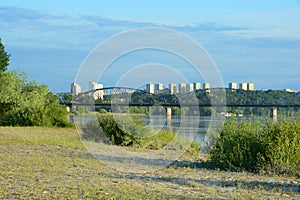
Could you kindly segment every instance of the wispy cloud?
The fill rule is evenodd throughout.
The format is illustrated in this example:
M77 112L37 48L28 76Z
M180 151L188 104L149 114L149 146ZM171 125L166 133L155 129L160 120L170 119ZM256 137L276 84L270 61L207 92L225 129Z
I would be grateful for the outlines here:
M78 67L83 58L88 54L88 52L98 44L113 35L130 29L148 27L158 27L167 28L181 32L188 35L203 45L213 57L222 72L225 76L224 80L235 81L234 78L240 77L240 80L250 77L251 81L263 84L267 80L270 85L274 85L271 80L285 80L290 81L291 86L299 87L299 82L295 83L298 79L289 79L291 72L298 77L300 76L299 66L300 44L300 27L299 22L291 20L287 21L285 18L273 17L279 13L268 13L257 16L254 14L245 14L240 16L234 15L233 18L240 18L238 23L233 23L229 24L214 22L200 22L196 25L175 25L106 18L101 16L83 15L74 15L47 13L13 7L0 7L0 36L7 45L17 51L17 56L22 56L27 63L22 64L32 66L24 71L33 71L37 79L43 78L43 82L50 83L56 92L60 87L57 81L52 81L53 77L59 80L59 84L68 87L72 79L75 75L74 66ZM278 19L278 21L269 24L265 22L260 22L260 16ZM295 15L300 11L296 9L284 14L291 16ZM251 19L257 21L257 25L247 24L247 19ZM273 75L266 79L265 78L271 71ZM68 74L69 79L65 80L66 76L61 73ZM45 75L41 76L40 74L51 74L51 77ZM36 63L36 59L41 59L41 62ZM19 64L16 60L11 63ZM63 71L60 69L66 67Z
M2 36L8 39L11 44L36 47L61 48L90 48L95 42L95 40L102 40L122 31L135 28L150 27L160 27L169 28L183 32L192 34L195 33L205 33L210 34L213 32L238 31L246 30L249 29L245 27L224 25L211 22L203 23L196 26L182 25L184 26L174 26L162 24L111 19L98 16L66 15L40 13L35 11L12 7L0 7L0 20Z

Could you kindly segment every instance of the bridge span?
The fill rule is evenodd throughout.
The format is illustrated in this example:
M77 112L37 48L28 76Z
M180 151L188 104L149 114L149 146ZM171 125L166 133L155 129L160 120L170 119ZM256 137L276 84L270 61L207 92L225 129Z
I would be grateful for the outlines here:
M170 102L165 99L159 102L147 102L148 99L160 94L154 94L144 90L126 87L108 87L106 88L96 89L81 93L77 95L73 95L73 99L72 102L65 102L62 98L59 104L69 107L72 111L72 107L83 106L111 106L119 106L121 107L126 106L133 107L131 106L144 107L151 107L157 105L164 107L167 111L167 115L171 115L171 107L193 107L197 106L202 107L216 107L224 108L228 107L245 108L249 107L256 108L271 108L271 117L277 117L277 108L300 108L300 104L283 104L279 103L275 104L268 104L259 102L255 104L229 103L221 103L217 104L201 102L194 102L188 103L188 100L186 103L182 102ZM144 101L140 102L130 101L131 97L135 95L140 95ZM124 98L126 100L124 102L120 101L115 101L110 98L112 97L116 97L120 99ZM168 90L165 90L163 94L170 94ZM188 94L178 94L181 95L190 95Z

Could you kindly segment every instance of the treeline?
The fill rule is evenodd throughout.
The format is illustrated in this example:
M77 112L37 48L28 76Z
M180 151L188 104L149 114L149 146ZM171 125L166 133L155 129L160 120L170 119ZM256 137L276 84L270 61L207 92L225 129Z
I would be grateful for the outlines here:
M59 105L59 100L57 96L50 92L47 86L38 84L36 81L30 81L25 73L20 73L8 70L10 55L6 52L3 44L2 44L0 38L0 125L5 126L61 126L59 127L71 126L67 119L67 112L65 108Z

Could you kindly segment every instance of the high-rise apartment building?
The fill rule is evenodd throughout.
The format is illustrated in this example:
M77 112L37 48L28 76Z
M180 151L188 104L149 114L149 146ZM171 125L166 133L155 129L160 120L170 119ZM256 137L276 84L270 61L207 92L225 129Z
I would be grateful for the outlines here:
M252 83L248 83L247 85L247 89L250 91L254 91L254 84Z
M154 94L155 89L154 84L150 83L146 84L146 89L149 93Z
M243 90L248 90L248 83L240 83L240 89Z
M192 83L188 83L187 85L186 83L186 91L187 93L195 91L194 90L194 85Z
M208 92L210 92L210 86L211 88L210 83L204 83L203 85L203 89L207 91Z
M80 85L76 83L72 83L71 86L71 94L73 95L77 95L81 93L81 86Z
M102 89L103 88L103 84L99 84L95 82L89 82L89 90L92 91L90 90L95 90L95 92L91 93L95 100L98 99L103 99L103 91L98 89Z
M171 94L176 94L177 92L177 88L175 87L177 87L175 83L173 83L169 84L170 95Z
M160 94L162 92L164 88L163 89L163 84L162 83L158 83L156 84L155 85L155 94Z
M229 83L229 89L234 90L238 89L237 88L237 83L231 82L233 83Z
M179 83L178 90L178 92L184 94L182 93L186 93L186 83Z
M194 91L202 89L201 88L201 83L197 82L196 82L192 85L194 85Z

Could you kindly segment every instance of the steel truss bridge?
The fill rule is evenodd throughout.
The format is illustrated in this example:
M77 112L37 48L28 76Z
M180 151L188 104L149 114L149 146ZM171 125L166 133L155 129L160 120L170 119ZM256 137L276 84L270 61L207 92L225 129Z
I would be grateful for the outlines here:
M271 108L300 108L300 104L268 104L262 103L252 104L230 103L229 104L223 103L216 104L208 103L204 103L198 102L198 104L194 102L185 101L181 102L174 102L164 99L158 102L149 102L149 98L155 98L158 94L152 94L147 91L133 88L125 87L108 87L99 89L92 90L78 94L73 96L72 102L67 102L62 98L60 98L60 104L70 107L70 108L80 106L130 106L149 107L159 105L166 108L169 107L182 107L186 106L188 107L192 106L207 107L219 107L223 108L228 107L237 107L244 108L248 107ZM177 94L175 95L187 96L187 100L189 98L189 94ZM160 94L170 94L170 91L166 90ZM137 96L140 100L138 102L133 99L131 99Z
M77 95L73 95L73 99L72 102L67 102L62 98L60 96L60 104L65 105L69 107L78 106L113 106L111 105L120 106L141 106L150 107L155 105L159 105L165 107L195 106L204 107L248 107L283 108L300 108L300 104L279 104L281 103L273 104L263 104L265 103L250 104L232 103L228 104L224 103L214 103L216 104L208 103L203 103L199 102L196 105L195 102L171 102L165 99L159 102L150 102L144 101L140 102L135 102L131 97L137 96L145 98L145 100L152 97L154 98L160 94L170 94L170 90L164 90L158 94L152 94L147 91L133 88L125 87L107 87L105 88L97 89L84 92ZM189 98L188 93L186 94L175 94L178 95L185 95Z

